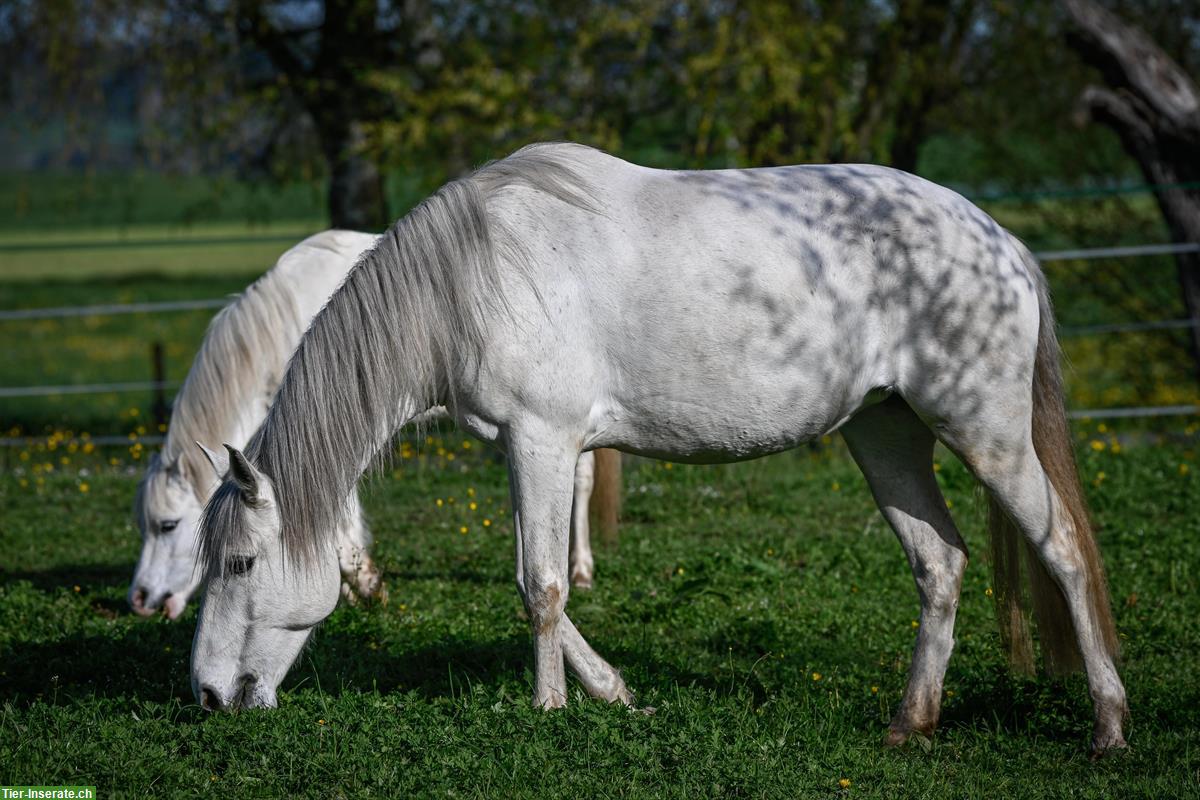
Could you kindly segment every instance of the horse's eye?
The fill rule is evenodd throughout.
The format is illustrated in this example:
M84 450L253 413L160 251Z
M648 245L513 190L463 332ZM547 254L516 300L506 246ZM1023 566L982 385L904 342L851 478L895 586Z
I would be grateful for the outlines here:
M177 527L179 520L165 520L160 523L160 533L168 533L172 531Z
M254 565L255 557L251 556L233 556L228 559L226 566L227 573L234 575L243 575L249 572Z

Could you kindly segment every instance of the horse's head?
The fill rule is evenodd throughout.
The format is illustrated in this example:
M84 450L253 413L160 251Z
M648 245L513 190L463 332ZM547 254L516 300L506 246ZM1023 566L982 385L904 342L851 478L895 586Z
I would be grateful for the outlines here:
M200 585L200 576L195 567L195 546L202 507L189 480L183 473L180 462L166 463L156 454L149 463L136 495L134 512L142 537L142 549L128 594L128 601L133 611L141 616L150 616L161 610L171 619L177 618L183 611L191 595Z
M193 644L191 671L193 692L207 710L234 710L240 707L274 707L277 687L301 651L313 628L333 611L339 596L340 576L336 554L331 545L314 558L291 564L284 546L280 512L271 480L238 450L226 444L230 456L229 473L205 509L200 528L202 561L207 585Z

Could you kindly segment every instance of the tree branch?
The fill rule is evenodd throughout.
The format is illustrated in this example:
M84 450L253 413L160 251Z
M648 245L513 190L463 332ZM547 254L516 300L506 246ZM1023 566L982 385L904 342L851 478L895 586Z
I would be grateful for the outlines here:
M1200 90L1188 75L1140 29L1127 24L1092 0L1061 0L1075 26L1068 34L1069 43L1091 64L1101 70L1110 86L1126 89L1147 105L1160 120L1154 127L1158 130L1184 140L1200 143Z

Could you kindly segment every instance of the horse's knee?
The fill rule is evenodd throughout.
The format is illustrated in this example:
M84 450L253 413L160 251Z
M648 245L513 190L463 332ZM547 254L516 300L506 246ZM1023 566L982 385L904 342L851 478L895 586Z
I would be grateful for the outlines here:
M566 586L558 581L553 581L532 587L527 581L523 595L528 616L536 634L546 633L558 623L565 609L567 594Z

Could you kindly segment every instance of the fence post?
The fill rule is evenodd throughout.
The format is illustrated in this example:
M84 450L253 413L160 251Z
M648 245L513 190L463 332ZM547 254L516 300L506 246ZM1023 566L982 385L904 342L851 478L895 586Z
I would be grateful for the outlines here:
M151 347L153 379L154 383L152 412L158 431L161 431L167 422L168 408L165 396L165 365L164 348L161 341L154 341Z

